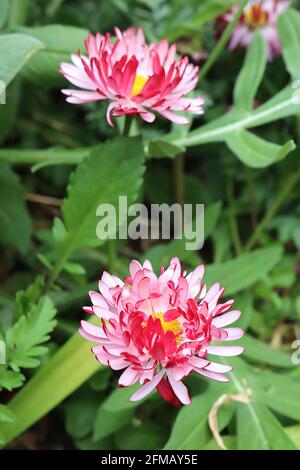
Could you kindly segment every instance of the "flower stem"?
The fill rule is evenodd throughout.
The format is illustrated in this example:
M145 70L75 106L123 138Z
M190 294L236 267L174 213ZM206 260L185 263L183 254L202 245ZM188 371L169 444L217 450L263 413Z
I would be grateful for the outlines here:
M228 209L228 214L229 224L231 232L234 248L237 256L239 256L240 255L242 251L242 247L239 233L237 220L236 217L235 205L234 200L233 181L231 177L229 177L227 181L227 196L229 208Z
M117 252L116 241L115 239L110 239L107 244L108 262L108 268L111 273L113 273L115 269L115 264L117 256ZM123 126L122 136L125 137L129 137L130 133L131 127L133 120L132 116L128 115L125 115L124 128Z
M200 79L203 79L211 68L222 52L226 45L231 35L233 30L239 19L248 0L242 0L239 8L232 20L227 26L212 52L202 68L200 75Z
M126 115L122 134L124 138L125 137L129 137L130 135L130 131L133 120L132 116L128 115Z
M175 190L175 194L176 200L183 208L185 198L184 193L184 154L180 154L175 157L173 165L174 182Z
M245 252L249 251L256 243L268 225L284 203L286 199L297 183L300 179L300 169L291 177L289 177L277 195L273 203L261 221L257 226L256 229L248 241L244 249Z

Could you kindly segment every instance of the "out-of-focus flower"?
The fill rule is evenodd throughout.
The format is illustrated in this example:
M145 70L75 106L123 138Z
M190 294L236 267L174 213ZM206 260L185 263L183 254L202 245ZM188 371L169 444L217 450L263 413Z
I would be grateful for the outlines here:
M86 312L97 315L101 320L102 327L85 321L81 322L80 334L85 338L98 344L91 349L99 361L115 370L125 369L119 379L119 386L124 387L130 386L139 381L142 386L130 399L134 401L142 399L155 388L165 400L176 406L191 403L187 388L181 380L193 371L201 375L224 383L230 379L223 374L233 369L228 365L220 364L212 361L207 355L234 356L242 353L244 348L237 346L214 345L215 342L237 340L243 336L243 330L239 328L226 328L240 317L240 311L230 310L234 300L229 300L224 303L219 303L224 290L217 282L207 291L203 282L204 266L200 265L192 273L181 272L180 260L174 257L166 271L162 266L159 278L153 271L151 264L147 259L142 266L138 261L132 261L129 268L130 274L124 281L105 272L99 282L99 292L90 292L92 307L83 307Z
M229 46L230 50L233 50L240 46L247 47L249 46L256 31L260 31L267 44L268 50L268 60L271 61L273 57L281 54L281 48L278 34L277 25L278 18L281 13L288 8L290 4L290 0L263 0L255 1L251 0L245 7L242 15L232 34ZM228 23L232 20L239 7L237 6L233 6L230 11L219 17L218 22L226 25Z
M176 46L168 44L167 40L147 45L141 27L137 31L132 27L123 32L115 28L116 41L112 42L108 33L104 36L99 33L95 36L90 34L85 44L87 52L87 56L80 53L71 55L72 64L62 63L60 69L65 78L80 89L65 89L61 91L67 95L67 101L76 104L104 100L110 101L107 111L108 124L113 125L112 118L124 115L134 115L139 114L146 122L153 122L155 118L155 112L178 124L188 124L188 118L175 112L180 111L189 111L194 114L202 114L204 99L200 96L196 98L189 98L185 96L195 88L198 80L198 68L189 62L187 57L176 59Z

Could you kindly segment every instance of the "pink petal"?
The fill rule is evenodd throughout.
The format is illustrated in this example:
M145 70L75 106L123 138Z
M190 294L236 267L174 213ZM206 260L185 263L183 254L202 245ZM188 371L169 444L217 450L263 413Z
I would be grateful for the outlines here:
M217 317L213 318L212 323L215 326L219 328L225 326L226 326L234 322L240 317L241 313L240 311L236 310L229 312Z
M137 391L131 396L130 401L136 401L140 400L149 394L153 390L154 390L163 377L165 371L163 368L158 374L154 376L152 380L148 382L144 385Z
M239 346L207 346L207 352L210 354L223 356L227 357L240 355L244 350L244 348Z
M175 394L178 398L183 404L187 405L191 404L191 400L188 393L187 387L180 381L176 381L171 371L172 370L166 370L167 374L171 387L172 387Z

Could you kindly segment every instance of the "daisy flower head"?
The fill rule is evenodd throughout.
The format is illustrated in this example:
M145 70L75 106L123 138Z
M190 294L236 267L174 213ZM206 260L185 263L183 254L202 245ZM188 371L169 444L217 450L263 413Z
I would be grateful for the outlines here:
M235 27L229 43L229 49L234 50L240 46L248 48L255 33L259 31L265 40L267 45L267 55L269 62L276 56L280 55L281 49L277 24L279 15L288 8L290 4L290 0L252 0L247 3L239 21ZM238 6L234 6L226 13L220 17L218 21L224 25L225 25L231 22L239 7Z
M161 268L159 277L154 273L150 261L146 260L142 265L133 259L129 268L129 276L123 280L104 272L99 283L99 292L90 292L91 307L83 307L85 311L99 317L98 325L82 320L79 332L85 338L97 344L91 349L99 362L116 370L123 370L118 382L120 387L128 387L138 382L142 385L131 397L132 401L141 400L155 388L164 399L176 406L191 404L187 388L182 380L193 372L214 380L225 382L229 380L225 373L233 369L228 365L213 362L209 356L234 356L243 353L243 348L239 346L216 345L215 343L237 340L243 336L243 329L227 327L239 318L240 314L239 310L231 310L234 300L221 301L224 290L217 282L207 290L202 280L205 266L201 265L190 273L182 271L179 258L173 258L167 269Z
M187 57L176 58L176 45L170 45L165 39L157 43L146 44L142 28L135 29L132 27L122 32L115 27L115 39L111 38L110 34L90 34L85 43L86 55L80 53L71 55L72 63L61 63L60 71L68 81L77 87L77 89L62 89L69 103L78 104L96 101L108 100L107 117L109 124L113 126L112 118L127 115L138 115L147 122L153 122L157 113L169 120L179 124L188 124L188 118L176 112L181 111L187 111L197 115L203 113L204 99L200 96L196 98L190 98L185 95L195 89L198 79L198 68L189 62Z

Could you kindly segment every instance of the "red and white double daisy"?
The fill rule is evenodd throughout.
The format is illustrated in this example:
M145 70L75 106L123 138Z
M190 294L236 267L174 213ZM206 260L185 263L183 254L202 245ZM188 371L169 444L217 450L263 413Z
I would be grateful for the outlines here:
M240 311L230 310L234 301L230 300L220 304L220 299L224 292L219 283L215 283L207 292L203 280L204 266L200 265L191 273L182 272L180 262L177 258L173 258L167 270L162 267L159 277L155 274L148 259L142 266L138 261L132 261L129 268L130 276L123 281L117 277L104 272L99 283L99 292L90 292L92 306L83 309L99 317L99 326L85 321L81 322L80 334L85 338L97 344L91 349L99 362L116 370L124 370L119 379L119 386L128 387L139 381L142 387L130 398L135 401L143 398L156 388L162 397L176 406L191 403L188 391L182 380L192 372L223 382L230 380L223 374L231 370L230 366L212 361L207 355L232 356L242 354L243 348L239 346L227 346L211 344L215 342L237 340L243 336L243 330L239 328L227 328L240 317Z
M204 99L200 96L196 98L189 98L185 96L195 88L198 80L198 68L189 62L187 57L176 58L176 45L170 46L166 39L158 43L146 44L143 31L140 27L137 31L132 27L123 32L115 28L116 39L112 41L109 32L105 35L91 33L85 43L87 56L80 53L71 55L72 64L68 63L62 63L60 69L65 78L79 89L62 89L67 96L67 101L74 104L105 100L110 101L107 110L107 117L109 124L113 126L112 118L124 115L138 115L147 122L154 122L156 112L177 124L188 124L188 119L184 116L176 113L180 111L189 111L194 114L202 114Z
M253 0L248 2L245 7L242 15L232 34L229 45L229 49L233 50L240 46L248 48L254 35L259 30L267 43L268 59L270 62L274 56L280 55L281 49L277 25L279 15L288 8L290 4L290 0ZM239 5L232 7L230 11L220 17L218 21L226 25L231 22L239 7Z

